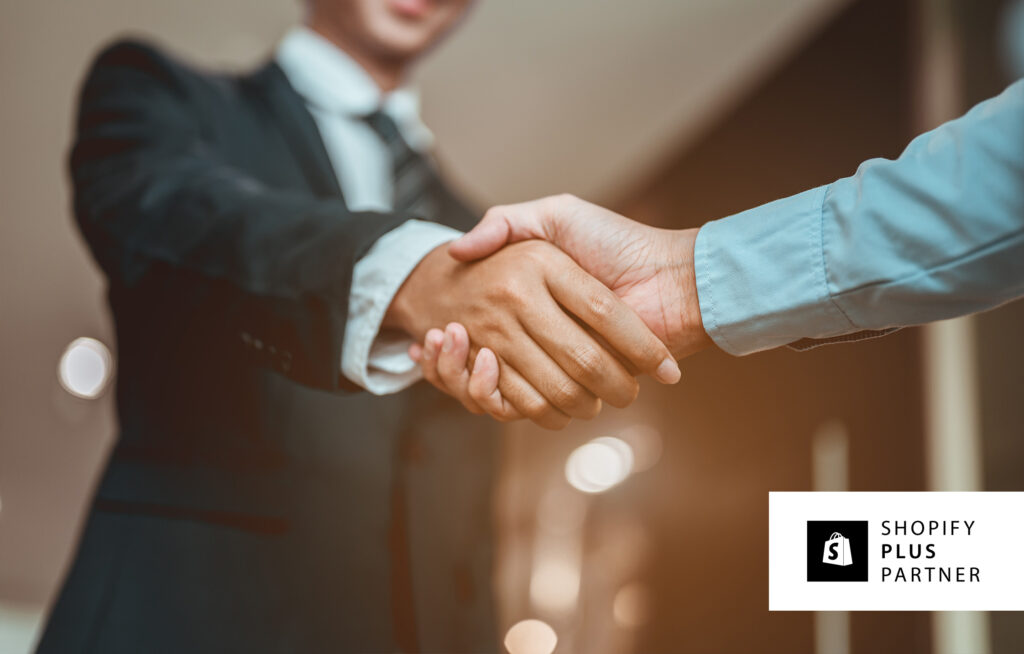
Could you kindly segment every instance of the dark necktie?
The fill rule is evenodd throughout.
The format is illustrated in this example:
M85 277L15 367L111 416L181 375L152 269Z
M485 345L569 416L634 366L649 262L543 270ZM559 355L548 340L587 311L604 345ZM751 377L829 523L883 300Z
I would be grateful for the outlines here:
M394 208L396 212L409 212L415 217L431 220L437 217L437 204L434 189L435 176L429 161L422 155L410 147L402 136L395 122L388 114L379 110L364 117L365 122L376 132L388 149L391 156L394 187Z

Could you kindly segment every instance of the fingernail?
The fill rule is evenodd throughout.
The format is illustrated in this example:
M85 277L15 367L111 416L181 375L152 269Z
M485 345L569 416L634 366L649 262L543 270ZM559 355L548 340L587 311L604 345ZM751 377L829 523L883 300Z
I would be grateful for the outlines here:
M434 350L433 346L431 342L427 341L424 346L421 355L423 359L428 361L433 359L434 354Z
M453 343L453 338L450 332L446 331L444 337L442 345L442 352L448 352L451 350Z
M677 383L681 377L681 371L676 361L671 358L666 358L661 362L656 371L655 378L662 383L671 384Z

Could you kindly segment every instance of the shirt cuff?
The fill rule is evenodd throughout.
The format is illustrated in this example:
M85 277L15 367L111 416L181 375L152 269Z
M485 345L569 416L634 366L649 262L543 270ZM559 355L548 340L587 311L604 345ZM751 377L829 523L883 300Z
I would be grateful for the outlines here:
M404 333L380 330L383 318L395 295L410 273L426 255L438 246L462 236L462 232L440 224L416 220L409 220L380 238L354 266L341 359L341 372L346 378L375 395L391 394L403 390L421 378L420 368L406 353L413 341Z
M827 285L826 260L827 244L823 242L822 209L827 185L707 224L699 231L695 245L694 261L699 303L705 330L719 347L735 356L772 348L805 338L822 338L850 332L857 329L833 301Z

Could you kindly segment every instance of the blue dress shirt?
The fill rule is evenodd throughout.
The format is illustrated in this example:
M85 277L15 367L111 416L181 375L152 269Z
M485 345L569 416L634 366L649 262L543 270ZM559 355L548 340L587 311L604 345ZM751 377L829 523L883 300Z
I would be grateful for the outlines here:
M988 309L1024 295L1024 80L1017 81L996 97L980 103L964 115L914 139L897 160L874 159L863 163L854 176L702 226L695 245L695 270L701 313L706 331L721 348L737 356L810 338L818 339L924 323Z

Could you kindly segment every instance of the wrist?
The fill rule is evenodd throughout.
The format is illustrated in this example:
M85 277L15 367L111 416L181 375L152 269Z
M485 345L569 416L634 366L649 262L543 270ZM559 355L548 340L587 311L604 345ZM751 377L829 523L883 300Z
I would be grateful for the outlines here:
M671 334L667 345L677 359L682 359L713 344L704 327L700 306L696 281L695 244L699 228L671 231L671 252L675 253L673 259L673 273L674 285L678 293L678 329Z
M382 323L382 328L393 329L403 331L416 341L421 340L429 329L439 325L434 315L439 307L443 295L439 291L447 286L447 280L459 264L447 254L447 242L431 250L416 266L410 273L391 301Z

